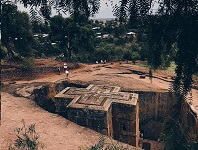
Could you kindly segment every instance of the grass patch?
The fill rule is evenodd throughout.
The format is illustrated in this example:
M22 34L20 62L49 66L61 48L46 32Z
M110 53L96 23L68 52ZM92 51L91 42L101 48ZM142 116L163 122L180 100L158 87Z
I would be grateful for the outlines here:
M170 64L170 65L165 71L166 74L170 75L174 75L175 73L176 66L175 62L172 61Z
M147 61L136 61L136 65L141 67L150 68L150 64L149 66Z

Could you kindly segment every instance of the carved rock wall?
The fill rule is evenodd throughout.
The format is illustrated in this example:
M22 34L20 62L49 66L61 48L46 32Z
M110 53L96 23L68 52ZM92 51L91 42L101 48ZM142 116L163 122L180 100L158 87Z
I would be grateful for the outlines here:
M139 96L140 114L140 131L144 134L144 138L153 139L151 140L156 140L160 137L160 133L162 132L163 123L163 119L164 119L172 115L174 110L174 105L176 104L176 100L173 93L165 92L138 92Z

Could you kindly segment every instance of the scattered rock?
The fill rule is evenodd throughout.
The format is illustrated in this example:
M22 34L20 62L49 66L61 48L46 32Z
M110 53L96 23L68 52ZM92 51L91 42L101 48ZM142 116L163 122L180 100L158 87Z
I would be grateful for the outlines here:
M10 81L9 84L15 84L17 82L13 81Z
M32 93L34 89L33 85L32 87L24 86L26 87L16 89L16 91L14 93L16 96L23 97L30 99L31 99L31 97Z
M140 75L140 79L145 79L145 75Z

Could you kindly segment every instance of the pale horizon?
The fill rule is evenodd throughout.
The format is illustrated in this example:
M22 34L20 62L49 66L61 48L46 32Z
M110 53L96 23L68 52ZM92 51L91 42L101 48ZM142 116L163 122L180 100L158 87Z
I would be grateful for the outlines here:
M113 6L110 5L110 2L102 0L101 3L100 9L99 9L98 13L95 14L94 17L90 16L90 19L95 19L110 18L115 18L117 17L113 16ZM29 7L27 8L24 7L23 4L17 3L18 10L23 12L27 12L28 14L30 13L30 9ZM58 12L54 9L52 9L51 16L59 15L58 14ZM62 17L69 17L69 12L68 14L60 13L64 16Z
M110 3L108 0L102 0L100 1L100 5L101 5L99 10L98 13L95 14L94 17L90 16L89 19L99 19L112 18L112 19L117 17L115 15L114 17L112 10L113 12L113 5L111 4ZM24 4L17 3L18 10L21 11L27 12L29 15L30 9L31 8L26 8L22 5ZM153 12L156 12L156 10L159 5L160 4L154 3L152 7ZM51 16L53 16L58 15L58 14L57 10L53 9L52 8ZM61 13L63 17L69 17L70 15L68 12L67 14ZM114 5L117 4L119 4L119 1L118 0L114 0Z

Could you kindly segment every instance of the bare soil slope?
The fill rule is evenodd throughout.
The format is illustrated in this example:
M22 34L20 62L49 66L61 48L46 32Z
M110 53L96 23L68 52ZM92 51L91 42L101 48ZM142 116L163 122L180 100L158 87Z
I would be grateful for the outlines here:
M50 113L37 106L34 102L28 99L23 98L19 97L14 97L14 96L4 92L2 92L2 117L0 129L0 140L1 150L7 150L7 144L12 142L10 140L16 139L16 135L14 133L14 129L17 127L22 127L21 119L24 119L27 126L28 125L35 123L37 132L40 136L39 140L44 146L44 150L76 150L85 145L90 146L96 143L98 138L101 136L98 133L83 127L77 125L68 120L65 119L55 114Z

